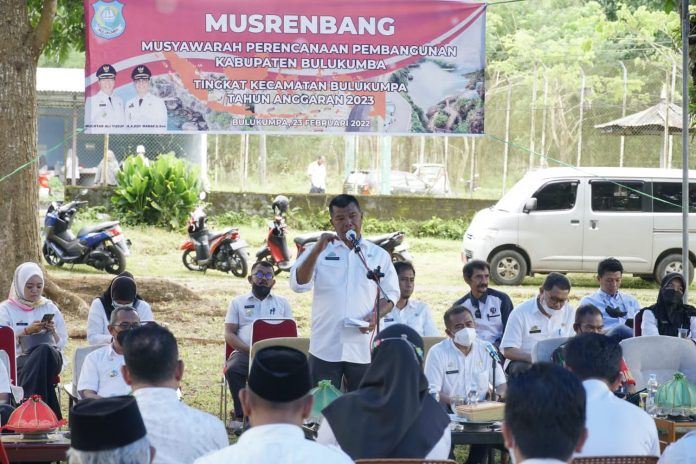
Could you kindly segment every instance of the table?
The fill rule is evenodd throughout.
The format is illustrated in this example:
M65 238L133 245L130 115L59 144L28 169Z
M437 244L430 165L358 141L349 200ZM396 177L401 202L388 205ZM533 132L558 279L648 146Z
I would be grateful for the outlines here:
M696 422L677 422L664 418L655 417L654 419L657 429L661 453L665 448L666 446L672 443L692 429L696 428Z
M11 462L19 461L26 462L66 461L67 450L70 448L70 441L66 436L64 432L49 433L47 441L23 439L21 434L2 434L1 437L3 445Z

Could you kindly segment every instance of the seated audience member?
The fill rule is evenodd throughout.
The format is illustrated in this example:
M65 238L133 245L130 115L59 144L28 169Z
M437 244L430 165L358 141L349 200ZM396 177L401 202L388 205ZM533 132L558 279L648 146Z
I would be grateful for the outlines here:
M137 312L132 307L118 307L111 312L111 322L108 329L112 335L112 343L97 349L86 356L83 363L77 387L82 398L99 398L126 395L132 391L124 380L120 369L125 363L123 355L122 341L129 330L139 327L140 323Z
M444 317L447 339L435 345L429 350L425 364L425 373L430 389L439 392L440 402L454 409L450 398L457 397L467 398L470 387L475 387L480 399L485 399L493 383L493 361L487 350L486 345L497 354L494 347L487 342L478 339L473 315L469 309L463 306L453 306L445 312ZM467 462L477 463L485 460L488 447L480 445L471 445ZM495 367L496 371L495 380L497 393L504 397L506 386L506 378L501 366L497 361Z
M89 399L81 401L74 406L71 412L70 432L71 436L71 447L68 451L68 463L73 464L102 464L106 463L133 464L147 464L151 462L154 452L146 435L146 430L135 399L129 396L119 396L102 399Z
M621 383L620 369L622 358L622 349L618 342L611 337L594 333L585 333L572 338L565 347L566 366L582 380L586 395L586 425L588 437L582 450L577 456L582 457L605 456L659 456L659 443L655 422L647 413L640 408L615 396L613 392Z
M140 321L145 322L155 321L150 305L137 294L137 286L132 274L128 272L123 272L112 280L109 286L100 297L94 299L89 310L87 325L87 340L90 345L106 344L111 342L112 336L108 328L111 313L115 308L124 307L132 307L137 311Z
M591 304L585 304L578 307L575 314L575 322L573 326L576 336L585 333L593 333L604 334L604 329L603 323L604 319L600 310ZM621 382L624 392L630 394L635 393L635 380L623 358L622 357L620 369ZM567 342L557 348L552 354L552 361L562 366L565 366L565 358L564 353Z
M430 309L426 303L410 299L413 293L415 284L415 270L412 264L408 262L398 262L393 264L398 277L400 291L400 295L399 299L392 310L380 320L380 330L385 329L391 325L398 324L405 324L412 328L422 336L439 336L440 334L434 323Z
M16 268L8 299L0 303L0 325L12 327L16 338L16 361L18 385L23 388L25 398L34 395L40 395L58 417L62 417L54 383L63 366L63 358L62 351L68 337L66 326L62 314L55 304L42 296L44 281L41 268L33 262L26 262Z
M508 362L507 369L508 373L512 374L529 367L531 360L531 351L538 341L552 338L572 336L575 311L568 301L571 285L569 281L563 274L552 272L545 279L538 296L527 301L518 306L511 314L500 345Z
M537 363L509 380L502 432L505 444L513 458L512 462L522 464L543 463L548 464L572 462L573 451L581 451L587 435L585 424L585 392L578 378L566 369L549 363Z
M126 383L131 386L147 430L148 439L156 451L153 464L189 464L199 457L216 450L226 447L229 443L224 424L216 417L188 406L177 398L177 390L183 376L184 364L179 358L176 338L165 328L152 323L139 328L128 331L123 340L123 348L125 363L121 370Z
M463 305L469 309L475 317L477 333L480 339L499 346L502 337L510 314L513 309L512 301L508 295L500 291L489 288L490 268L487 262L480 260L472 260L463 267L463 277L470 290L466 295L455 302L453 306Z
M696 463L696 430L692 430L675 442L669 445L664 451L657 464L692 464Z
M296 349L285 347L269 347L258 351L254 358L249 375L248 386L240 391L240 399L245 413L249 418L251 428L245 431L235 444L196 460L196 464L237 463L272 464L349 464L353 462L345 453L335 447L323 446L305 438L302 428L303 422L311 412L313 397L309 394L311 386L306 355Z
M696 308L688 304L683 304L683 293L685 286L684 277L678 273L670 273L662 279L656 303L642 310L642 319L641 332L643 336L655 335L678 336L678 329L686 329L690 331L690 338L696 340Z
M265 261L259 261L253 265L248 280L251 285L251 292L235 297L230 303L225 320L225 342L234 349L227 362L225 368L225 376L228 382L234 406L234 418L228 423L228 428L236 432L241 431L243 424L243 414L241 404L239 400L239 391L245 387L249 370L249 353L251 345L251 331L253 322L257 319L264 318L292 318L293 314L288 301L283 297L270 294L275 282L273 268L271 264Z
M336 399L322 411L324 418L318 431L317 442L330 445L336 444L354 460L374 458L427 459L445 459L449 456L451 440L448 415L429 393L428 382L422 371L423 355L423 340L412 328L401 324L396 324L380 332L373 342L372 361L361 382L359 388Z
M598 265L597 278L600 288L594 293L585 297L581 300L580 305L591 304L600 310L604 321L604 328L608 336L616 337L619 341L633 336L633 330L626 325L627 320L632 320L641 307L637 300L632 296L619 291L622 279L623 267L620 261L614 258L608 258L601 261Z

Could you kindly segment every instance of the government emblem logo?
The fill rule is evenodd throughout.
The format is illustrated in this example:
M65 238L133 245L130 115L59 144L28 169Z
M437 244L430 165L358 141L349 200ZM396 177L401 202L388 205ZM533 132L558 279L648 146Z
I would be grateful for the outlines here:
M124 5L118 1L111 1L107 2L100 0L93 4L94 14L91 23L91 28L95 35L101 38L107 39L112 39L118 37L125 31L126 23L123 13L123 9Z

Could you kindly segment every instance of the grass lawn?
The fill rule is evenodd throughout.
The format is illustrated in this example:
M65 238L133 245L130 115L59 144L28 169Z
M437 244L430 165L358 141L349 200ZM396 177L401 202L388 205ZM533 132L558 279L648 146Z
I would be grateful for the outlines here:
M182 388L184 399L188 404L217 415L219 410L219 399L224 349L223 333L224 319L229 301L237 295L249 291L250 286L246 280L216 271L201 273L188 271L182 264L179 247L187 235L146 227L138 228L126 227L125 234L133 243L127 269L135 275L139 285L139 292L146 301L150 302L156 319L171 329L179 341L180 354L186 365ZM434 314L435 321L444 335L442 315L449 305L466 292L461 273L460 242L451 240L406 238L413 252L417 276L414 298L427 302ZM51 268L50 273L61 285L79 294L88 304L105 289L112 277L86 266ZM302 335L309 336L311 293L296 294L289 289L287 272L278 275L274 292L289 299ZM76 347L85 345L86 314L81 315L71 308L60 308L65 314L70 336L66 351L69 360ZM622 289L635 295L644 306L656 301L657 284L645 282L637 278L625 277ZM509 294L516 305L536 294L544 276L525 278L524 285L500 288ZM595 276L584 274L571 274L570 278L574 286L571 292L571 303L576 305L581 297L596 290ZM250 253L252 258L265 237L266 231L251 227L240 227L241 236L251 244ZM71 364L61 376L64 383L71 380ZM301 232L290 230L290 238ZM67 400L62 404L67 410Z

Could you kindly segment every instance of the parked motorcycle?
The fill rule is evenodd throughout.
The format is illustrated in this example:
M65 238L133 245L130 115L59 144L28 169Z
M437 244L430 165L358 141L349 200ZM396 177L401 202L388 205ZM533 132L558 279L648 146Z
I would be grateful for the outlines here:
M404 242L405 232L398 231L376 236L364 237L364 239L382 248L390 254L393 262L411 262L413 259L408 249L408 244ZM295 237L294 242L297 249L297 257L301 254L308 244L316 242L323 232L313 232Z
M274 214L274 220L268 222L268 234L263 246L257 251L256 255L257 261L267 261L273 266L275 274L285 271L289 271L292 265L290 252L288 248L286 236L287 232L287 226L284 215L287 213L289 206L289 201L287 197L280 195L273 200L272 207Z
M248 243L240 238L239 229L231 228L223 232L213 233L209 232L206 225L207 217L202 203L191 214L187 227L189 238L179 248L184 251L182 261L185 267L192 271L200 271L204 272L208 269L214 269L224 272L229 272L238 277L246 277L248 272ZM205 199L204 193L202 193L201 200Z
M45 238L42 249L43 255L48 264L52 266L61 266L66 263L73 264L86 264L100 270L104 270L111 274L119 274L126 269L126 258L129 254L129 242L125 237L118 221L109 221L94 225L89 225L81 228L76 236L72 233L71 228L77 210L88 202L75 200L66 203L55 201L51 203L45 215L44 228Z

